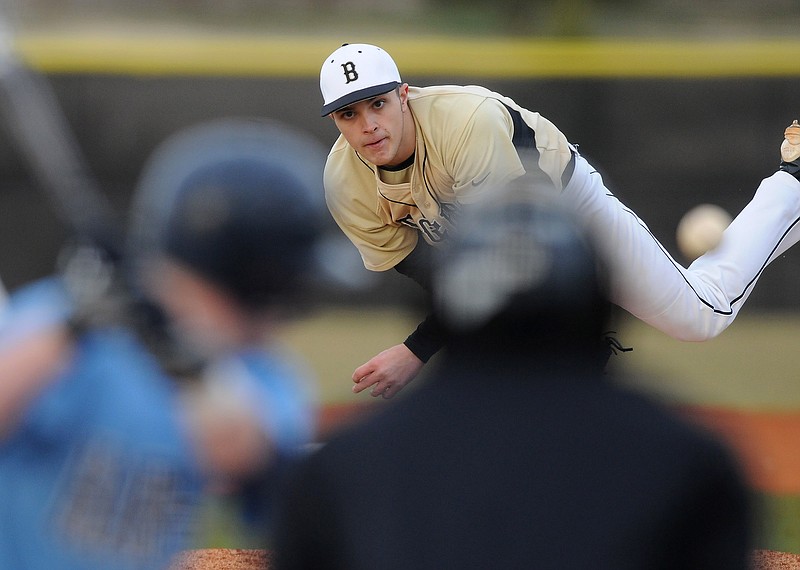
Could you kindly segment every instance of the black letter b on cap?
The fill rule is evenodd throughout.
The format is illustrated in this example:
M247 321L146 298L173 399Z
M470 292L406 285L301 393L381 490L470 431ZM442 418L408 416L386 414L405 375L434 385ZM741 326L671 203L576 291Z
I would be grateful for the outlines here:
M344 71L344 74L346 79L346 83L350 84L349 83L358 79L358 74L355 68L355 64L352 62L347 62L341 65Z

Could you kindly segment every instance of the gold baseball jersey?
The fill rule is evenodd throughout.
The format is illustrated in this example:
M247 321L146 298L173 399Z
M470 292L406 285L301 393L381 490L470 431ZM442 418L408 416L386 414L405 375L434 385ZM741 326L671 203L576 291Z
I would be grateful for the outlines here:
M565 136L550 122L537 113L526 110L507 97L478 86L437 86L423 88L409 87L409 107L416 126L416 149L413 163L405 175L389 175L364 159L340 136L329 154L324 175L326 199L330 212L342 230L358 249L366 268L375 271L391 269L412 251L420 234L431 246L440 243L452 226L454 217L460 205L474 202L482 193L501 186L533 169L545 174L547 180L560 190L572 159L572 152ZM520 153L520 148L526 148L531 152ZM523 164L528 155L530 164Z

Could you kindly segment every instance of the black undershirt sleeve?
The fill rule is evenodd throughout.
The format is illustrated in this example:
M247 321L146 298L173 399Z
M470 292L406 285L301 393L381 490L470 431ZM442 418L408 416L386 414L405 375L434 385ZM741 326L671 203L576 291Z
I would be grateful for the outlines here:
M447 335L443 327L436 316L431 312L406 339L404 343L414 355L418 357L422 362L426 362L445 344ZM433 248L420 238L415 248L405 259L394 267L398 272L414 280L430 295L431 291L431 273Z

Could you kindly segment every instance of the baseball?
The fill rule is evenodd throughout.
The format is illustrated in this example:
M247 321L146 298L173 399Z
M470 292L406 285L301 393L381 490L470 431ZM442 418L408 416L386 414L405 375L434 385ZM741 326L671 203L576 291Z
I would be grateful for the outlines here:
M689 260L693 260L718 246L725 230L732 221L731 215L725 209L713 204L701 204L688 211L682 218L677 226L676 235L677 244L682 254Z

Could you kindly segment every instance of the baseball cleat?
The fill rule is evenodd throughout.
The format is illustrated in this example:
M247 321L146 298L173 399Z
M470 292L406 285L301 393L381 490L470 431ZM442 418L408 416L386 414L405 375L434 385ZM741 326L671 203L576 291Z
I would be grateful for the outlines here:
M800 180L800 124L798 124L798 120L794 120L792 124L786 128L784 133L785 139L781 146L781 161L779 169L791 174Z

